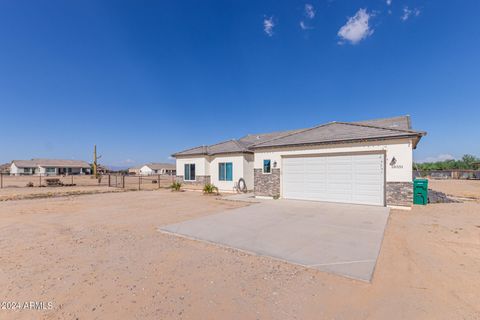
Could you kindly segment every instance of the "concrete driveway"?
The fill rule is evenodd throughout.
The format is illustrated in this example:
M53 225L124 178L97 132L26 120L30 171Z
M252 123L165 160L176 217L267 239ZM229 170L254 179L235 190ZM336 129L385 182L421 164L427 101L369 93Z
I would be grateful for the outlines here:
M390 209L383 207L286 200L270 200L264 202L189 221L160 227L160 231L239 249L259 255L268 256L288 262L364 281L371 281L382 241Z

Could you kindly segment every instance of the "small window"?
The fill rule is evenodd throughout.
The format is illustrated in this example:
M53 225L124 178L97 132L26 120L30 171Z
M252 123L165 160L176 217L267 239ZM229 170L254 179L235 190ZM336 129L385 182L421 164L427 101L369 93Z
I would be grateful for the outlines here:
M55 173L56 172L55 168L46 168L45 171L47 173Z
M187 181L195 181L196 178L195 173L195 164L185 164L184 167L185 172L184 173L184 180Z
M219 163L219 181L233 181L233 164L230 162L226 162L228 163Z
M263 173L271 173L271 160L267 159L268 160L263 160Z

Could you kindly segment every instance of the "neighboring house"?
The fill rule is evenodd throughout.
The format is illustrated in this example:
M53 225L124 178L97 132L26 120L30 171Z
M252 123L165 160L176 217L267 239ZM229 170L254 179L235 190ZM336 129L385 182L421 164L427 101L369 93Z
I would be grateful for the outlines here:
M101 175L110 173L111 171L108 167L98 164L97 167L97 174L100 174Z
M255 196L280 198L389 206L410 206L413 198L412 175L412 153L425 132L412 130L409 116L358 122L333 122L305 129L246 136L237 140L231 140L208 146L202 146L175 153L177 173L177 179L186 185L212 183L222 191L234 191L240 178L244 179L249 190L254 190Z
M138 171L138 175L154 175L158 174L171 175L175 175L176 173L176 166L175 164L167 163L151 163L143 165Z
M0 174L9 174L10 172L10 163L7 163L0 165Z
M30 160L13 160L10 165L10 175L69 175L90 174L90 164L84 161L76 160L40 159L34 159Z
M139 166L133 167L128 169L128 173L131 175L139 175L140 173L140 169L145 165L141 165Z

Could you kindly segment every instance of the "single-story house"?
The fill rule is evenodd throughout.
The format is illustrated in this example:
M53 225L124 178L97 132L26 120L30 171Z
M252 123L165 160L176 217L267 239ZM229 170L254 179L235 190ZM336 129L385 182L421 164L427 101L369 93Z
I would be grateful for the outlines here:
M0 174L9 174L10 172L10 165L12 164L8 163L4 163L6 164L1 164L0 167Z
M413 152L420 140L427 133L412 129L409 115L391 118L357 122L332 122L304 129L262 134L249 134L237 140L224 141L213 145L196 147L172 154L176 159L177 180L185 185L211 183L218 187L220 191L236 191L240 178L244 180L248 190L253 190L256 197L278 198L389 206L410 206L413 198L412 174Z
M175 175L176 173L176 165L171 163L150 163L142 166L138 169L138 173L135 174L144 175L154 175L158 174L171 175Z
M140 169L145 165L140 165L138 166L132 167L128 169L128 174L133 175L139 175L140 173Z
M10 175L75 175L90 174L91 167L90 164L84 161L76 160L41 159L33 159L31 160L13 160L10 165Z

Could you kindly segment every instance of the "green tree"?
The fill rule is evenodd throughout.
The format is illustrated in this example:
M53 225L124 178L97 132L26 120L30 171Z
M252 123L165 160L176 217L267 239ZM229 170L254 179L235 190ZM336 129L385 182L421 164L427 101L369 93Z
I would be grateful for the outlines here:
M475 164L480 162L480 158L470 154L466 154L459 160L447 160L434 162L418 163L414 163L414 168L422 171L443 170L463 169L466 170L472 169L476 169Z

